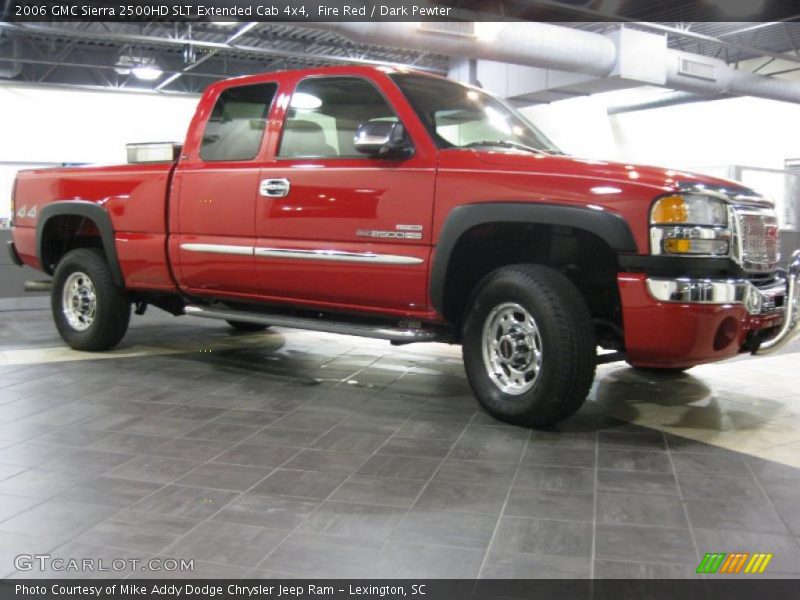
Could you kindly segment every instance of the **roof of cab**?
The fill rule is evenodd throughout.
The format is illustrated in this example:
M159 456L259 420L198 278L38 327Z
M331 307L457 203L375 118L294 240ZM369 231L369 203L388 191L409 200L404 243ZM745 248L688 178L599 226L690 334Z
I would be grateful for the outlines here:
M215 82L207 88L206 92L222 87L254 83L267 82L287 83L307 76L324 75L382 75L394 73L413 73L433 77L440 77L425 71L418 71L401 67L370 65L354 65L349 65L318 67L303 69L284 70L268 72L231 78Z

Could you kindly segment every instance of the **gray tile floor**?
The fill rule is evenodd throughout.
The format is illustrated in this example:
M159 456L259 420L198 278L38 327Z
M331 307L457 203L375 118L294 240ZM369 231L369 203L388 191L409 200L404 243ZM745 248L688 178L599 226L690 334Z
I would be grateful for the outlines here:
M155 311L136 320L120 351L102 358L63 350L46 311L0 312L0 576L41 577L38 571L17 572L11 559L21 553L47 553L66 558L192 558L196 570L174 575L197 577L692 577L704 552L773 552L770 576L800 577L800 470L610 417L594 406L599 389L581 413L554 431L531 431L501 424L484 414L471 397L456 350L439 346L403 347L339 336L281 330L259 335L234 334L218 323L173 319Z

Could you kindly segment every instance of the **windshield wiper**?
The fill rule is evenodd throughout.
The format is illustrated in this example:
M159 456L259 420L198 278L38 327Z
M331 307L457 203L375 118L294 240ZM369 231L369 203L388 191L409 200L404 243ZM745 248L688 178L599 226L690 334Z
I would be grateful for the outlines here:
M463 148L468 148L482 146L495 146L520 150L540 154L549 154L549 152L520 143L506 140L480 140L458 147Z

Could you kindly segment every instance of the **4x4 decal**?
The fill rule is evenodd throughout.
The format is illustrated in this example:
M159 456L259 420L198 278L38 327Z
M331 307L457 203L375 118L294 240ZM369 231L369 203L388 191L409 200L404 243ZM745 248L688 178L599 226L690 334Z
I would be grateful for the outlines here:
M19 218L35 218L37 214L37 208L35 205L28 209L27 205L23 205L17 210L16 215Z

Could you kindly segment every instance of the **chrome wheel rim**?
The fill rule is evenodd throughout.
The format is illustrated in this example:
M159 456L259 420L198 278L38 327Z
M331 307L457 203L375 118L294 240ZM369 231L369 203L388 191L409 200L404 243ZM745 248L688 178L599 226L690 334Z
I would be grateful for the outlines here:
M84 272L73 272L66 280L63 287L62 300L62 311L69 325L77 331L83 331L89 328L94 321L96 310L96 297L94 285L90 278Z
M518 395L527 392L535 385L542 363L542 346L540 333L537 323L529 312L517 303L503 303L492 309L485 320L482 336L482 345L484 365L491 380L504 393Z

